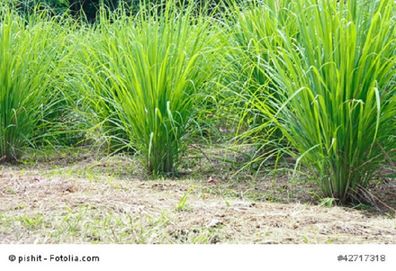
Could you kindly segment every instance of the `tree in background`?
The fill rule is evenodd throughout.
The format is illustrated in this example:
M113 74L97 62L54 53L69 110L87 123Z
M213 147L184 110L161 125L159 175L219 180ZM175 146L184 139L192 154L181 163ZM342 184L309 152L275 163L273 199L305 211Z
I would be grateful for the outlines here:
M86 17L89 22L94 22L95 20L101 4L102 4L111 10L115 10L118 7L119 3L123 1L124 0L68 0L69 2L69 7L71 12L74 16L78 16L83 13ZM127 2L129 1L124 1Z
M59 14L64 12L68 10L76 17L83 14L89 22L95 21L100 5L102 4L107 7L111 10L113 10L122 2L127 3L131 3L136 0L9 0L9 2L15 5L16 9L20 12L24 14L29 14L35 9L40 8L38 9L50 8L54 14Z
M60 13L64 12L68 9L69 1L70 0L10 0L9 2L13 3L18 10L23 13L27 14L32 12L36 7L43 8L48 8L52 9L54 13Z

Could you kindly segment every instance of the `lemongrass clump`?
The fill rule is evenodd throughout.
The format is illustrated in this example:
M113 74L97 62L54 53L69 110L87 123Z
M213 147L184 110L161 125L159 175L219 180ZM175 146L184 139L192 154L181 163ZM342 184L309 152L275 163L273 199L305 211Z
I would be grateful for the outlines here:
M211 42L213 34L210 30L209 21L201 16L192 14L192 6L182 10L177 9L170 1L163 12L146 6L141 8L141 13L134 17L128 17L124 15L116 16L111 22L103 18L99 27L94 34L98 36L93 43L85 47L84 51L87 79L84 88L86 98L105 106L108 111L106 122L120 128L127 136L126 144L138 150L144 158L144 162L148 171L153 174L164 174L173 173L183 146L183 138L196 110L195 101L197 94L210 79L211 65Z
M395 82L396 49L394 16L396 3L392 0L375 1L297 0L294 12L297 19L298 36L292 37L281 31L277 35L284 40L283 46L269 49L270 60L260 67L266 72L271 88L277 94L270 97L265 104L256 99L258 108L271 119L287 138L293 147L300 155L298 161L313 169L325 195L334 197L344 202L359 196L357 191L362 187L366 187L383 164L394 163L396 124L395 117L396 113Z
M32 145L36 130L44 128L46 116L52 113L57 102L58 95L53 80L56 76L58 62L63 43L58 40L62 34L61 27L53 20L48 19L43 15L35 14L27 21L22 18L8 7L2 6L0 12L0 161L17 161L25 146Z

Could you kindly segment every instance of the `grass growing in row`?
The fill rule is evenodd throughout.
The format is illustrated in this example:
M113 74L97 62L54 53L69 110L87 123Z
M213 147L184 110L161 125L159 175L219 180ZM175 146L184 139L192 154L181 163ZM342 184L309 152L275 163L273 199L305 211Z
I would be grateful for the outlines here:
M395 2L391 0L374 1L362 0L339 1L335 0L268 0L250 5L215 9L215 16L207 16L208 11L198 12L192 3L185 5L175 1L166 1L166 5L157 6L142 3L137 15L126 15L122 9L113 14L101 13L95 24L70 24L60 19L34 15L23 19L8 8L1 8L0 32L0 160L16 160L24 147L33 144L38 131L44 133L49 117L59 122L54 133L64 134L65 125L76 128L86 126L85 137L98 140L108 139L111 152L126 149L136 151L143 159L146 169L153 175L174 174L191 129L194 135L203 134L198 123L210 131L213 122L221 126L235 125L230 130L243 131L242 138L258 147L257 152L265 161L279 158L278 154L284 151L297 157L297 166L301 163L312 170L326 197L332 197L344 202L356 198L360 189L366 187L383 165L394 164L396 143L395 55ZM72 126L65 124L71 120L77 123ZM59 117L66 112L70 112L66 118Z

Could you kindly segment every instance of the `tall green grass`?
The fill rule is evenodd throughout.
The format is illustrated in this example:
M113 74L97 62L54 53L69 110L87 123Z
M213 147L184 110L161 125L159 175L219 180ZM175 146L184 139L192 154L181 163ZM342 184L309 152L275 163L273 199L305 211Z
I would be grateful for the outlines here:
M32 16L27 22L13 11L4 5L0 5L0 161L16 161L25 147L33 144L37 130L45 131L46 117L57 110L58 90L54 82L56 75L58 61L62 52L62 42L58 38L63 29L53 20L46 19L45 14Z
M200 10L185 1L167 1L166 5L156 6L142 3L137 15L126 15L127 11L121 9L110 15L103 11L95 24L69 24L61 18L35 14L22 18L9 8L0 7L0 161L15 161L27 145L34 145L38 138L45 138L50 124L54 134L65 138L64 142L68 142L66 129L83 129L88 138L109 142L111 152L126 149L137 151L141 156L148 171L153 174L174 174L191 129L200 130L200 125L228 119L250 144L261 145L256 152L268 159L284 151L295 155L298 163L312 170L325 195L334 197L344 202L357 197L360 189L366 187L383 165L395 163L396 105L395 91L396 71L396 57L395 2L391 0L372 1L366 0L339 1L335 0L268 0L225 10L219 6L214 17L207 16L208 10ZM68 111L71 104L77 111ZM76 125L69 125L72 119Z
M262 68L269 60L272 48L282 47L284 42L282 38L277 32L281 31L292 38L296 35L296 25L295 18L291 12L293 1L268 0L266 1L254 1L243 7L237 5L229 11L230 15L227 24L229 39L228 43L231 48L226 55L227 68L224 73L223 80L227 90L223 94L223 99L227 108L231 108L231 115L234 119L234 124L236 128L238 142L254 146L255 151L251 163L258 163L262 165L266 161L278 156L285 143L279 130L275 125L263 127L262 123L268 122L268 116L262 113L260 108L255 106L258 101L263 104L267 104L267 100L276 93L269 86L270 82L267 77L267 70Z
M287 138L299 155L298 161L313 169L317 180L326 196L334 197L344 202L358 197L358 189L367 186L381 166L395 161L396 108L395 87L394 81L396 60L395 19L395 2L391 0L374 1L356 0L345 1L327 0L297 0L292 11L295 15L298 33L294 38L281 30L274 35L283 40L283 46L268 46L269 60L262 65L258 65L267 75L269 88L276 94L271 96L264 102L255 95L253 105L271 120L263 125L275 124Z
M154 12L147 6L142 8L141 13L135 17L120 16L109 22L104 17L92 37L96 36L83 51L85 68L87 75L83 89L88 103L107 110L102 116L103 123L114 125L126 134L129 146L138 150L144 158L144 162L148 171L154 174L164 174L173 173L183 146L183 138L196 110L196 96L210 79L211 69L211 41L213 37L208 19L200 16L192 16L192 6L184 10L178 10L169 2L164 12Z

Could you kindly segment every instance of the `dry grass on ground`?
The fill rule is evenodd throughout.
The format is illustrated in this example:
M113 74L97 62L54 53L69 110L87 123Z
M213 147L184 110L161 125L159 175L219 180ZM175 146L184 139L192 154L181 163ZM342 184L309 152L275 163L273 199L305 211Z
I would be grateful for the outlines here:
M363 205L358 208L326 207L316 201L317 192L313 186L303 182L291 181L286 172L281 176L256 177L245 175L233 178L229 172L230 164L214 159L209 163L205 157L189 157L184 160L185 173L177 179L149 180L141 170L136 160L121 155L97 160L94 155L88 156L65 153L50 159L39 159L15 166L0 166L0 243L206 243L396 243L396 220L394 214L374 211ZM396 207L396 184L394 179L375 188L375 194L392 207Z

